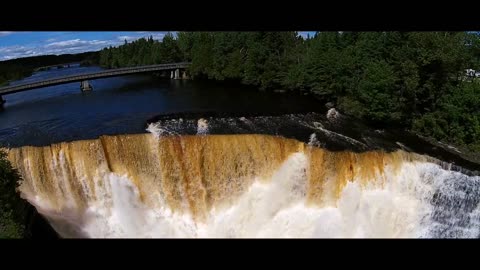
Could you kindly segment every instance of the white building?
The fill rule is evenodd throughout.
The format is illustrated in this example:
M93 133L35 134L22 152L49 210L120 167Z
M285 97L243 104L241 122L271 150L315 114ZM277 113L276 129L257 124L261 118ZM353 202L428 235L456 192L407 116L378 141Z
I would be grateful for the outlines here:
M466 71L466 76L472 77L476 76L476 73L480 73L472 69L468 69L464 70Z

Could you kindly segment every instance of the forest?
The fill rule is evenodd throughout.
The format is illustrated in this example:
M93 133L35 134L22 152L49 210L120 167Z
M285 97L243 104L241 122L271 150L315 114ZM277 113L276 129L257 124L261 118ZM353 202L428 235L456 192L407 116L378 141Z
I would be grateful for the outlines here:
M13 59L5 61L0 61L0 87L7 85L11 81L18 80L29 76L33 73L35 69L40 67L68 63L80 62L85 64L89 64L96 63L98 52L85 52L87 53L74 54L52 55L46 55Z
M137 40L117 47L108 47L97 53L89 53L76 57L41 56L0 62L0 85L29 75L36 67L73 61L82 61L89 64L98 64L106 68L111 68L188 61L192 63L188 71L193 78L235 82L256 86L262 90L283 90L302 93L307 92L324 102L332 102L338 110L345 114L355 116L377 127L398 127L439 141L468 149L473 152L480 152L480 79L466 76L466 69L480 70L480 37L478 33L464 32L318 32L312 36L303 39L297 32L180 32L165 35L162 41L155 40L151 37ZM18 213L25 212L25 202L19 201L15 189L20 177L5 158L5 154L0 152L0 238L24 237L29 233L24 229L25 217Z
M466 69L480 69L480 37L478 33L462 32L317 32L314 36L303 38L296 32L180 32L175 35L168 33L161 42L150 38L142 39L119 46L106 48L99 52L99 65L109 68L188 61L192 63L189 72L192 77L223 81L228 80L256 86L263 90L274 89L313 93L322 101L334 103L337 109L346 114L356 116L378 127L392 126L406 129L423 136L430 137L443 142L465 147L473 151L480 151L480 80L466 76Z

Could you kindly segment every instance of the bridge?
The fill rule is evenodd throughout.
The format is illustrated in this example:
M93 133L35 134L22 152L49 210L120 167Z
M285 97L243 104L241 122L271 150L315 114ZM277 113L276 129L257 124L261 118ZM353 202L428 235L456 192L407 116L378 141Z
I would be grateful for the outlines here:
M154 65L130 67L105 70L95 72L78 74L54 78L41 81L31 82L23 84L1 87L0 90L0 102L1 104L5 103L2 96L8 94L39 88L56 85L74 82L81 82L80 87L81 91L88 91L93 89L87 80L128 75L132 74L153 72L160 71L171 71L170 78L175 79L186 78L185 69L191 64L188 62L182 62L180 63L162 64ZM180 74L180 70L184 70L182 74Z

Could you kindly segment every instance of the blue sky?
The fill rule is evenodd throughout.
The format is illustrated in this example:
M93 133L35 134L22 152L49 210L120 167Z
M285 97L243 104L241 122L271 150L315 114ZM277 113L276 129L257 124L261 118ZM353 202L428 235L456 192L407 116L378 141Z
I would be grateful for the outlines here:
M108 46L116 46L124 43L124 40L131 41L144 37L153 36L154 39L161 40L167 32L16 32L0 31L0 61L23 57L51 54L79 53L89 51L96 51ZM309 33L312 37L312 32L298 32L305 37Z

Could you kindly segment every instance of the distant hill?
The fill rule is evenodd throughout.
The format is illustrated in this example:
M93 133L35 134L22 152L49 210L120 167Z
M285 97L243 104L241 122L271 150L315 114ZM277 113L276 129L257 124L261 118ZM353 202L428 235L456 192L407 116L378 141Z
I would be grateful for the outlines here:
M72 62L85 62L83 61L95 62L95 59L98 58L98 52L83 52L85 53L73 54L51 55L34 56L32 57L18 58L4 61L0 61L0 65L4 66L5 65L20 65L26 67L35 68L45 66L60 64Z
M13 59L4 61L0 61L0 86L7 85L11 81L19 80L32 74L35 69L40 67L68 63L79 62L83 65L94 65L99 63L99 52L83 52L85 53L74 54L52 55L46 55L29 57Z

